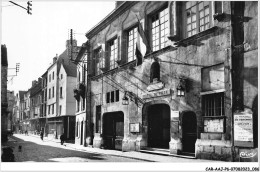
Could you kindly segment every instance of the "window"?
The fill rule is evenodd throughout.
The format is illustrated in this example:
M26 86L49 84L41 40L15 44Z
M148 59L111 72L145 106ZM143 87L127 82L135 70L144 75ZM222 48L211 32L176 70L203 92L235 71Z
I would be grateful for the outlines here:
M54 114L54 104L52 104L52 114Z
M63 98L62 93L62 87L60 87L60 98Z
M77 101L77 112L79 112L80 108L80 101Z
M85 98L82 99L82 104L81 109L82 111L85 110Z
M100 133L101 129L101 106L99 105L100 106L96 106L96 133Z
M106 99L107 97L106 102L108 103L119 102L119 90L114 90L116 91L107 92L106 97L107 95Z
M202 108L203 116L224 116L224 92L220 92L222 93L218 93L205 95L202 96Z
M134 28L128 32L128 53L127 60L128 62L132 61L136 59L135 51L136 47L135 44L136 46L137 37L138 33L137 35L137 27Z
M115 92L113 90L111 93L111 102L110 100L111 103L114 102L114 96Z
M48 105L48 114L50 114L50 105Z
M186 28L187 34L188 38L189 37L205 30L210 28L210 1L199 1L201 2L195 1L189 1L191 2L186 2L185 6L186 20L187 30Z
M103 57L102 56L102 49L100 48L96 50L95 50L94 54L95 53L96 64L97 74L98 75L102 73L101 68L104 68L105 66L105 61Z
M152 50L155 51L156 51L165 47L168 39L167 37L169 32L169 19L168 8L166 8L161 11L157 13L151 17L152 27Z
M62 113L62 106L61 104L59 110L61 116Z
M54 97L54 87L52 87L52 97Z
M52 78L54 81L54 70L52 74Z
M110 93L109 91L106 95L106 99L107 97L106 102L107 103L111 102L110 101Z
M115 40L111 40L109 43L109 51L110 55L109 53L110 64L109 69L114 69L116 67L116 63L118 56L118 52L117 39L113 39Z
M76 137L80 136L78 134L78 127L79 123L78 125L79 122L76 122Z
M61 74L60 77L60 79L63 79L63 74Z
M51 82L51 74L49 74L49 82Z
M78 72L78 80L79 84L81 80L81 74L82 73Z
M116 102L120 101L119 100L119 90L116 90Z
M51 97L51 88L49 88L49 100Z

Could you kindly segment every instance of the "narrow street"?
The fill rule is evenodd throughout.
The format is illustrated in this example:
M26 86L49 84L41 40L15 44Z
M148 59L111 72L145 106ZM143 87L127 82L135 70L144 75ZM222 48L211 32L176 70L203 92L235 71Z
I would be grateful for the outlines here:
M13 147L13 151L15 158L15 162L101 162L99 161L106 162L141 162L141 160L130 158L119 157L101 154L96 153L92 153L76 150L66 146L66 142L64 145L60 145L59 143L51 141L43 141L39 138L34 136L28 136L17 134L9 138L8 145L9 146ZM19 150L19 146L22 146L21 153Z

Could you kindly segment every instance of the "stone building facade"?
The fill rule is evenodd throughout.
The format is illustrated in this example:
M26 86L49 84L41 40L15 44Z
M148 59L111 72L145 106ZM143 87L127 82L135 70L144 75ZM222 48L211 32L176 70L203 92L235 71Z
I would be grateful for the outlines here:
M105 18L85 34L89 40L88 75L90 81L87 85L86 104L87 131L86 136L89 141L85 144L100 148L115 149L125 151L140 151L153 148L166 150L171 154L181 154L194 156L198 158L228 161L243 161L240 155L242 151L256 151L258 147L255 136L257 135L257 102L257 72L258 68L257 63L258 44L257 35L257 2L232 2L224 1L182 2L178 1L142 2L135 2L127 1L120 4ZM239 113L247 113L247 118L253 118L254 127L249 129L254 138L237 138L238 129L234 129L234 125L238 125L234 119L244 117L234 115ZM137 42L145 39L147 52L142 61L141 65L137 65L135 51ZM139 29L143 27L143 34Z

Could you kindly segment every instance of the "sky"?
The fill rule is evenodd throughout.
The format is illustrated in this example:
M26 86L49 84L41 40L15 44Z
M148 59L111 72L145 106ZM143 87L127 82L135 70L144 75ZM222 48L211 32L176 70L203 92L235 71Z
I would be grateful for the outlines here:
M1 9L1 44L5 44L7 47L8 63L8 75L16 75L15 71L16 63L20 63L20 69L16 76L12 76L8 77L8 90L15 91L16 94L19 90L28 90L31 86L33 80L38 80L47 70L56 54L60 55L66 49L66 42L69 38L69 32L72 28L78 45L81 45L88 40L85 36L86 31L87 32L115 9L115 1L110 1L106 0L100 1L75 1L70 0L48 1L44 0L32 1L32 15L27 14L26 10L13 4L6 0L2 0ZM27 8L27 1L12 1L16 3L26 8Z

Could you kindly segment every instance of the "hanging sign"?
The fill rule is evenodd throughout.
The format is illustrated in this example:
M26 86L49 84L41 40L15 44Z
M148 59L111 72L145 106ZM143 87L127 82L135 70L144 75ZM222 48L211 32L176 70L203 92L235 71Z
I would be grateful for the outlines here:
M234 116L234 140L236 145L238 146L242 146L249 145L247 146L253 145L253 122L252 114L248 113L241 112L239 113L235 113ZM241 142L247 143L245 144L241 144ZM252 144L248 144L248 143L252 143Z

